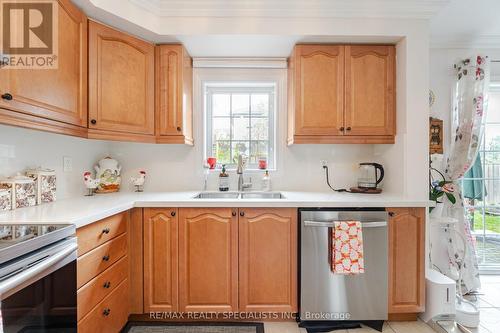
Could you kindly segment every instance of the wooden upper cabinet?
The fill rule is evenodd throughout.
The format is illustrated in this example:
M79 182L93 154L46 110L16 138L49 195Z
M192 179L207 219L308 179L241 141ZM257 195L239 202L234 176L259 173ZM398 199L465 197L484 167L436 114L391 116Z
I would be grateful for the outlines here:
M237 209L225 208L179 208L179 311L184 312L192 311L197 312L209 311L210 312L237 311L238 307L238 224Z
M341 129L343 121L344 85L344 47L336 45L297 45L294 50L291 62L292 68L289 72L293 81L292 100L291 110L289 116L293 118L294 126L293 137L288 140L299 141L311 139L307 136L314 136L335 135L342 135Z
M306 44L296 45L289 60L288 79L288 144L299 143L394 143L395 125L395 47L388 45L343 45Z
M425 226L425 208L387 208L390 216L389 221L389 314L418 313L424 311L425 301L425 244L424 240Z
M293 208L240 208L239 231L239 311L258 312L297 312L297 210Z
M358 136L369 135L391 136L395 134L395 46L361 45L350 45L345 47L345 60L346 64L345 79L345 121L346 135Z
M192 60L184 47L179 44L168 44L156 46L156 134L158 143L172 143L193 144L192 121Z
M15 111L9 113L4 110L0 113L0 122L13 125L79 136L86 136L87 118L87 17L68 0L58 0L58 69L1 69L0 82L0 95L11 94L13 99L0 98L0 109Z
M154 142L154 45L96 22L89 21L89 138L131 141L139 141Z
M178 272L178 217L176 208L144 208L144 312L157 311L178 311L178 282L177 278Z

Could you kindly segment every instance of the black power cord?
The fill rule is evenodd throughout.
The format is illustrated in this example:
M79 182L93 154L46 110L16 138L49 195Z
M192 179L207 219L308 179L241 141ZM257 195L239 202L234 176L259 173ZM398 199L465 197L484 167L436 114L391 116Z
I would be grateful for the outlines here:
M345 189L336 189L331 186L329 179L329 170L327 165L323 165L323 169L325 170L326 180L326 182L330 189L336 192L345 192L350 193L352 192L348 190L344 188Z

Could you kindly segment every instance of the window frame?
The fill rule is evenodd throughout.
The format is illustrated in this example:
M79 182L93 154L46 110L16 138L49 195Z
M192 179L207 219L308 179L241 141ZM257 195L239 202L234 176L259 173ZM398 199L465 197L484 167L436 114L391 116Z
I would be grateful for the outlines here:
M215 82L207 81L202 82L204 118L204 159L212 155L213 143L212 122L213 118L212 101L212 96L217 93L224 94L247 93L250 95L253 93L268 93L270 96L269 100L268 129L268 143L267 170L276 170L277 159L276 148L277 120L277 96L278 90L277 83L266 80L258 81L243 81L245 82L226 80L228 81L219 81ZM249 134L249 140L233 140L233 123L232 106L230 101L230 137L228 141L230 142L230 148L232 151L232 142L237 141L241 141L250 142L249 151L253 140ZM259 170L257 163L247 165L247 170ZM226 169L231 170L236 168L236 163L226 163ZM250 125L249 132L251 131L251 102L249 102L249 111L248 116ZM217 160L217 168L220 169L221 163Z
M486 118L482 123L481 126L482 135L478 153L481 157L482 161L482 171L483 177L479 178L478 177L470 178L462 178L460 185L463 188L463 181L466 180L471 181L480 180L484 182L485 187L487 187L487 182L500 181L500 177L486 177L486 153L495 153L500 152L499 150L489 150L486 146L486 133L490 125L496 126L500 125L500 122L488 122ZM487 200L483 199L479 204L477 203L470 205L466 203L464 206L465 210L472 208L474 211L479 211L483 222L483 228L480 230L473 230L473 226L470 226L473 235L478 238L482 239L482 243L486 241L486 212L489 207L499 207L487 203ZM494 263L484 262L478 265L480 274L496 274L500 272L500 263ZM495 80L491 79L488 89L491 92L500 92L500 80ZM487 110L488 113L491 110Z

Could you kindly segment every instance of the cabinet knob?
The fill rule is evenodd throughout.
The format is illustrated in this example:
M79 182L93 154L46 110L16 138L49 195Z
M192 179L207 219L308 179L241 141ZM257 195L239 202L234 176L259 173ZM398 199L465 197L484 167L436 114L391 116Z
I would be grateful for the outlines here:
M104 316L108 316L110 314L111 310L108 308L107 308L103 310L103 314Z
M90 123L91 121L91 124L95 125L97 122L95 119L91 119Z
M102 257L102 260L107 262L108 260L109 262L110 256L108 255L106 255Z
M244 211L241 211L240 213L240 217L241 215L242 217L245 215Z
M232 211L232 215L233 217L237 215L236 211Z
M344 127L340 127L339 130L343 132L345 128Z
M172 217L175 217L176 213L175 211L172 211L171 214Z
M347 127L346 129L347 131L351 131L351 127Z
M103 286L104 288L109 289L111 285L111 282L110 281L106 281Z
M388 214L391 218L392 217L396 214L393 212L388 212Z
M13 99L13 96L9 93L5 93L1 95L1 98L6 100L10 100L9 101Z
M109 234L110 230L110 228L104 228L102 231L103 234Z
M183 129L181 127L177 127L177 131L181 132L180 131Z

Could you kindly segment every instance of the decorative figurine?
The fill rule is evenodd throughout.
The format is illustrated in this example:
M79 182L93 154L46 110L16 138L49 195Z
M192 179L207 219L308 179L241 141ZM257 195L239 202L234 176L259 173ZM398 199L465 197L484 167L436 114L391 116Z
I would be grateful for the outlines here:
M141 170L138 177L131 177L130 180L132 184L135 188L136 189L135 192L143 192L143 188L145 181L146 176L146 172L142 170Z
M92 179L91 176L91 172L88 172L88 171L84 173L84 183L88 190L88 194L87 192L86 196L93 196L100 182L100 179Z
M120 188L121 178L120 176L121 168L117 161L108 156L107 158L101 159L95 167L96 173L96 178L100 179L100 182L96 191L96 193L105 193L118 192Z

